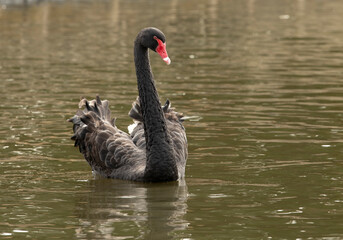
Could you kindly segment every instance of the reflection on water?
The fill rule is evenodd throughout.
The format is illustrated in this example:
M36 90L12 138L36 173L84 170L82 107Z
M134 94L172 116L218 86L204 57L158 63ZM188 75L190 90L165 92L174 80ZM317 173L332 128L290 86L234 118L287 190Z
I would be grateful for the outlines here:
M0 238L9 239L84 239L88 238L147 239L208 239L208 235L215 239L252 239L281 238L286 239L343 238L342 216L343 190L342 140L343 88L342 80L343 50L343 6L341 1L288 0L284 1L239 0L223 1L214 0L128 1L117 0L103 1L85 1L23 1L27 3L0 1L0 76L1 82L0 123L0 186L2 190L0 210ZM91 98L97 94L110 101L112 111L120 128L125 130L132 121L126 116L137 94L132 52L133 40L140 29L147 26L156 26L165 32L172 64L167 67L156 54L151 54L151 62L162 102L168 97L175 108L191 118L185 122L189 144L189 158L186 170L187 187L170 184L147 185L104 179L94 179L87 164L69 140L72 128L64 121L74 114L80 96Z
M77 238L98 239L170 239L178 236L173 232L185 230L189 224L183 219L187 209L187 189L185 183L151 184L144 184L130 183L123 181L119 181L104 179L100 179L90 182L92 191L80 195L81 199L76 208L77 216L79 217L80 227L75 229ZM133 225L135 230L131 229Z

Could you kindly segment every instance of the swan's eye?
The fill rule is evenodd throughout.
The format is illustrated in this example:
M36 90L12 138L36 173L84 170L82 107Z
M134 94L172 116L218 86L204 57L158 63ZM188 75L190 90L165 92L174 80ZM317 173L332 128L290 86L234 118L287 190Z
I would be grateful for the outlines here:
M161 40L155 36L153 37L158 43L158 45L155 50L162 58L167 64L168 65L169 65L171 61L169 57L168 56L166 49L166 43L163 43L162 40Z

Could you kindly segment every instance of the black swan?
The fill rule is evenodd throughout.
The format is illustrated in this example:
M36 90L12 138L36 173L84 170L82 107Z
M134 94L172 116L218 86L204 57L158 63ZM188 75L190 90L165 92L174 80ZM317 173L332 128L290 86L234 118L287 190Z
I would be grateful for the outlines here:
M72 139L95 173L110 178L147 182L158 182L175 181L184 178L186 161L188 155L186 134L182 122L182 115L173 109L169 100L162 107L156 89L150 65L148 48L158 53L169 66L170 60L167 53L165 35L157 28L145 28L139 32L134 43L134 56L139 96L132 106L129 115L135 123L129 126L130 135L118 129L115 124L115 119L111 119L109 106L107 100L102 101L97 95L95 100L89 101L83 98L79 104L80 108L85 107L83 111L78 110L75 116L67 121L73 123L74 134Z

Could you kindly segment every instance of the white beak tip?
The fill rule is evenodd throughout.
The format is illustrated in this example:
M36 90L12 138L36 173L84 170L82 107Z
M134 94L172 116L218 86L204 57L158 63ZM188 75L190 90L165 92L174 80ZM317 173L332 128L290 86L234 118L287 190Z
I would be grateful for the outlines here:
M167 58L163 58L163 62L164 60L168 66L171 62L171 61L169 57L165 57Z

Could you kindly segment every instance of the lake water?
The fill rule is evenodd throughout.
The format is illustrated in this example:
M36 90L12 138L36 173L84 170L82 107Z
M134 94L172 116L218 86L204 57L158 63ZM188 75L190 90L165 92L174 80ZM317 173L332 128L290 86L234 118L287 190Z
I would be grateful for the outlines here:
M343 2L339 0L324 1L310 0L187 0L151 1L147 0L69 1L25 1L27 4L1 0L0 5L0 150L0 239L7 239L292 239L343 239ZM184 183L145 184L115 180L94 178L88 165L71 141L71 124L65 121L75 113L80 97L94 98L97 94L110 101L112 114L117 117L117 125L124 130L131 122L127 114L137 94L136 80L133 61L133 42L138 30L149 25L160 28L167 35L167 49L173 64L167 67L157 54L151 54L151 62L162 102L169 98L176 109L193 118L185 123L189 144L189 155Z

